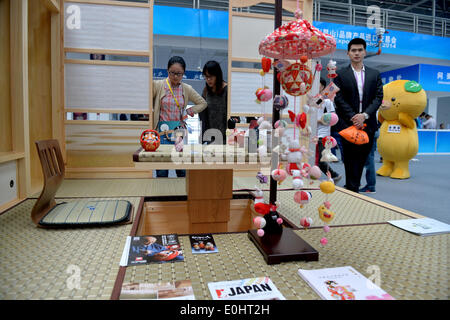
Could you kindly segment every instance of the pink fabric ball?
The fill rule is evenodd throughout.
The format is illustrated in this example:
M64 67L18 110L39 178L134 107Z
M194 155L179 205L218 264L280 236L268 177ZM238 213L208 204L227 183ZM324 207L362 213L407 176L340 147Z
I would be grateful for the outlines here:
M259 237L263 237L264 235L264 230L263 229L259 229L257 230L257 234Z
M336 113L331 113L331 117L330 126L334 126L338 121L339 119Z
M325 246L328 242L327 238L323 237L320 241L321 244Z
M320 178L322 174L322 173L319 167L317 166L312 166L309 171L310 178L314 180L316 180Z
M259 229L264 228L264 227L266 224L266 220L262 217L255 217L253 221L255 226L255 227Z
M277 222L280 226L283 222L283 219L282 218L278 218L277 221Z
M272 178L276 181L284 181L287 177L287 172L283 169L274 169L271 174Z
M330 231L330 227L328 226L324 226L323 229L324 232L326 233Z
M328 201L326 201L325 200L324 205L327 209L330 209L331 205L332 204Z

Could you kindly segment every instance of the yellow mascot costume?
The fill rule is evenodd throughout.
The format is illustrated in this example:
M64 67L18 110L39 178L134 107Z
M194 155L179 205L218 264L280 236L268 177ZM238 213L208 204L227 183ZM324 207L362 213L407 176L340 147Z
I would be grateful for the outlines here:
M383 159L383 164L376 173L382 176L387 176L398 179L406 179L410 177L409 166L409 160L413 158L417 153L418 149L418 137L416 124L414 119L420 115L426 107L427 101L426 93L418 83L414 81L402 80L397 80L384 85L383 89L384 93L382 105L379 110L378 119L381 122L380 133L377 143L378 150Z

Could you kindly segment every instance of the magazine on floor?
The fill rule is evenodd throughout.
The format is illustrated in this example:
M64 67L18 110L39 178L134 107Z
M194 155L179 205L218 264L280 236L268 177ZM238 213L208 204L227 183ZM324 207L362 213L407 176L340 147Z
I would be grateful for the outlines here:
M123 266L132 266L153 263L162 263L180 261L184 261L184 257L177 234L168 234L166 235L153 235L129 237L127 239L120 265Z
M450 225L431 218L422 218L418 219L407 219L387 221L391 224L397 227L420 236L428 236L449 233L450 231Z
M298 273L322 299L327 300L395 300L394 298L360 273L350 266L346 266L344 267L330 268L311 270L298 269Z
M152 283L123 283L119 300L195 300L195 298L191 282L190 280L184 280L178 281Z
M251 278L239 280L207 283L213 300L286 300L283 296L272 282L269 277L260 277L256 278Z
M195 234L189 236L190 241L191 245L192 253L196 254L201 253L217 253L218 249L216 245L212 234Z

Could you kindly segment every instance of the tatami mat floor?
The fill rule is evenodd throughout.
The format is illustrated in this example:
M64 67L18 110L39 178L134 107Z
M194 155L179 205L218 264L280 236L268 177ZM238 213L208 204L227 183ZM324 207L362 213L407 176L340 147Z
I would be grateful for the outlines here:
M293 190L279 190L278 199L281 203L280 211L297 226L301 216L311 215L317 228L294 231L320 252L320 259L316 262L292 262L268 266L257 249L244 233L214 235L220 253L205 255L194 255L185 249L185 262L140 266L127 268L124 281L157 281L191 279L196 299L211 299L207 284L212 281L232 280L260 276L269 276L287 299L320 299L296 273L298 268L312 269L350 265L369 277L369 266L377 266L381 271L381 287L397 299L450 299L448 262L450 234L422 238L400 230L385 222L392 219L408 219L407 215L388 206L379 205L338 191L330 195L329 199L336 214L328 234L329 244L323 248L318 241L325 235L320 227L324 224L317 218L317 205L325 200L321 191L311 190L314 198L302 209L292 201ZM32 198L21 203L0 215L0 299L110 299L119 269L119 263L126 238L130 233L132 225L97 228L67 229L48 230L35 227L30 218L31 209L36 199ZM130 200L137 209L141 196L172 195L186 195L184 179L66 179L57 194L57 201L68 201L72 198L118 198ZM255 177L235 177L233 189L254 189ZM189 248L188 237L180 236L182 248ZM290 188L290 183L286 182L279 189ZM318 184L314 182L310 187L316 189Z

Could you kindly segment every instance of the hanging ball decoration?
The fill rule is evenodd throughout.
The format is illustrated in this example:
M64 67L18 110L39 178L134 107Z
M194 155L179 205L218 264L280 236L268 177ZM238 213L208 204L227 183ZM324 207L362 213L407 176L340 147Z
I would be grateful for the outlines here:
M264 70L260 70L259 74L262 76L266 75L265 74Z
M263 237L265 233L263 229L259 229L257 230L257 234L259 237Z
M303 206L309 202L312 197L312 195L310 192L301 190L302 191L297 191L294 195L294 201L297 203L299 203L301 208L303 208Z
M280 80L282 86L284 91L288 94L294 96L298 96L306 94L310 90L312 86L313 76L310 69L306 65L298 63L293 63L295 64L290 65L286 70L281 73Z
M262 217L255 217L253 220L253 222L255 226L257 229L261 229L265 227L266 223L266 220Z
M322 64L318 63L317 65L316 63L315 69L316 71L320 72L323 68Z
M271 174L272 178L280 183L286 179L287 178L287 174L286 170L278 168L274 170L273 170Z
M339 118L338 118L337 114L333 112L334 113L327 113L323 114L322 118L321 119L326 125L333 126L337 123Z
M148 129L142 132L140 139L140 143L144 150L146 151L150 151L152 152L157 150L157 149L160 145L160 137L158 132L154 130Z
M288 106L289 102L288 98L284 95L276 95L274 98L273 102L273 106L279 111L284 109Z
M265 102L270 100L271 98L272 100L272 92L269 88L265 87L266 88L258 88L255 93L257 100L257 102Z
M314 165L314 166L311 167L309 171L309 178L313 180L317 180L321 177L322 173L319 167Z
M335 190L335 184L333 182L329 181L324 181L320 183L320 187L319 185L321 191L326 194L330 194L334 192Z
M272 60L269 58L263 57L261 60L262 69L264 73L270 72L269 71L270 69L272 64Z
M328 233L330 231L330 227L326 225L323 227L323 231L326 233Z
M327 209L326 208L324 205L320 205L318 209L319 214L319 218L326 223L328 223L334 219L335 213Z
M328 239L326 237L322 237L324 238L321 238L320 243L324 246L328 243Z
M283 223L283 219L281 218L277 218L276 223L277 221L277 224L281 225Z
M324 205L327 209L330 209L331 205L332 204L328 201L326 201L325 200Z
M313 219L309 217L304 217L300 219L300 225L304 227L305 228L307 228L311 226L313 222Z

